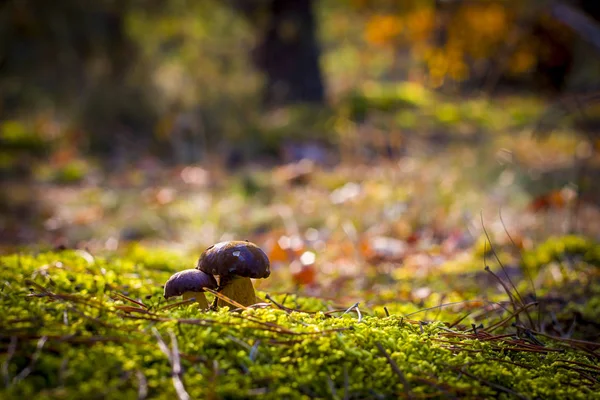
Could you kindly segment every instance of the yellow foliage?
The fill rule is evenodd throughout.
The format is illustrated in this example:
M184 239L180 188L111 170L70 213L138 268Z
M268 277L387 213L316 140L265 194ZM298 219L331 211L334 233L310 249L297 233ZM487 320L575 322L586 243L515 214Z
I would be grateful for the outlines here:
M403 21L399 16L386 14L387 15L376 15L370 18L367 23L364 36L366 41L371 44L381 46L385 46L393 43L402 32L403 28Z
M466 62L467 58L478 59L492 56L506 40L512 21L508 11L503 5L496 3L489 3L485 4L471 4L461 7L453 16L446 28L447 38L444 48L439 48L426 59L432 83L437 86L442 84L446 76L458 81L466 79L469 75L469 68ZM527 58L528 53L524 53L518 58L519 67L524 70L530 67L534 61Z
M458 60L458 61L450 63L448 69L448 73L453 80L457 81L463 81L469 77L469 71L468 67L462 60Z
M512 56L508 67L510 73L517 74L525 72L531 69L535 65L536 61L534 50L529 47L521 46Z
M445 54L444 49L435 49L430 56L427 61L430 73L431 76L436 77L444 76L448 70L448 59Z
M463 20L469 30L475 32L481 37L489 39L496 39L501 40L501 36L505 33L508 23L508 18L505 7L496 3L486 4L470 5L461 9L463 16Z
M496 3L490 4L472 4L461 8L453 19L448 28L449 42L452 46L461 47L466 55L468 55L476 59L488 57L496 52L499 45L505 42L511 23L507 9L503 6Z
M389 46L407 44L413 57L424 62L429 73L430 83L434 86L441 86L447 78L460 81L467 79L470 73L470 63L479 60L492 58L508 45L509 37L514 38L515 8L499 2L470 2L448 12L419 2L413 2L396 14L378 14L369 18L365 27L364 36L368 44L379 46ZM513 54L507 55L510 59L506 67L508 73L519 74L529 71L537 61L536 51L529 42L518 38L522 42Z
M420 7L406 15L407 34L409 41L420 41L427 40L430 36L435 26L435 10L430 7Z

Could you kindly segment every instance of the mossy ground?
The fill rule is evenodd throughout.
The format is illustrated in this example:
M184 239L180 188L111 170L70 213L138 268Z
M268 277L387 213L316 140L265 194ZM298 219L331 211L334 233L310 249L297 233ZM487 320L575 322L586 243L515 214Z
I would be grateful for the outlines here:
M76 97L57 101L52 90L39 91L39 79L21 79L10 85L24 101L23 110L0 117L0 253L9 255L0 260L0 398L251 398L436 398L449 397L592 398L599 391L600 275L600 192L596 183L600 162L597 122L600 109L592 98L549 100L498 84L494 96L449 83L437 91L430 87L421 61L402 67L404 56L367 42L362 28L377 9L348 11L348 2L315 2L322 53L321 61L329 99L327 107L298 105L266 112L259 98L262 79L246 58L255 41L250 24L227 2L177 2L160 12L130 6L122 16L106 1L110 16L127 22L123 28L139 56L130 74L116 73L99 59L85 66L91 80L82 86L79 72L69 75ZM164 301L161 287L172 272L191 267L199 253L219 240L249 239L267 250L274 270L270 279L256 283L267 305L250 310L200 312L195 306ZM21 10L17 20L28 44L38 30ZM69 82L58 80L56 86L70 93ZM56 57L66 66L79 57ZM33 253L54 248L87 250ZM594 240L563 236L574 231ZM477 67L488 79L495 71ZM49 77L43 62L42 82ZM71 55L71 40L63 42Z
M511 311L498 311L497 303L440 308L426 318L420 313L407 317L398 310L416 308L392 304L348 311L321 299L258 293L269 302L246 310L201 311L193 304L166 302L162 297L162 283L185 262L175 257L117 257L99 258L81 250L34 254L13 254L0 259L2 271L0 294L1 325L0 333L2 380L1 398L62 398L66 399L99 398L230 398L456 398L600 398L599 345L538 335L523 311L515 318L508 302L501 303ZM576 246L581 254L592 254L598 247L569 238L563 250ZM468 320L456 321L476 309L488 313L477 321L482 327L467 327ZM586 261L588 280L597 268ZM548 253L549 243L537 250ZM516 329L512 323L532 329Z

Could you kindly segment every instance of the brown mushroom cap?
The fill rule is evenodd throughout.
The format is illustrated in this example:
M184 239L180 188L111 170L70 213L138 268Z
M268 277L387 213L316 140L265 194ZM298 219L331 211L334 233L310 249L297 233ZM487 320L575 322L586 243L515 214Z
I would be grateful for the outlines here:
M267 278L270 274L270 264L267 255L256 245L247 241L229 241L218 243L210 247L203 252L198 261L196 268L206 273L223 277L238 276L256 279Z
M168 298L181 295L187 292L203 292L204 288L217 289L217 282L213 276L196 269L188 269L176 273L171 276L166 283L164 289L164 297L168 299Z

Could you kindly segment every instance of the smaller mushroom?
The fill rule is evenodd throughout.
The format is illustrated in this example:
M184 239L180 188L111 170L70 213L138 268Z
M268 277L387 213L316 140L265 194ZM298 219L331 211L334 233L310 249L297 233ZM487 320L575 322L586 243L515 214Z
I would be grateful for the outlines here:
M208 274L196 269L188 269L176 273L171 276L166 283L164 289L164 295L165 299L176 296L182 295L184 300L194 298L201 308L208 309L209 307L208 303L204 294L204 288L216 289L218 285L215 279L212 275Z

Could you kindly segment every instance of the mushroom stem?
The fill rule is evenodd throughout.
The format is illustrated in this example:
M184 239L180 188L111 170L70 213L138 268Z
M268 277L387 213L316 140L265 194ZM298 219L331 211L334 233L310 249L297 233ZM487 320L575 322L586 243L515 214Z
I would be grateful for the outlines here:
M247 306L252 305L256 303L256 296L252 282L250 278L242 277L236 277L227 281L220 291L225 296L226 296L242 305ZM219 299L217 303L218 307L228 306L230 307L234 307L233 305L221 299Z
M208 303L205 296L203 292L195 292L190 291L183 293L183 300L188 300L194 298L195 298L195 301L199 304L200 308L204 309L208 309L209 308Z

